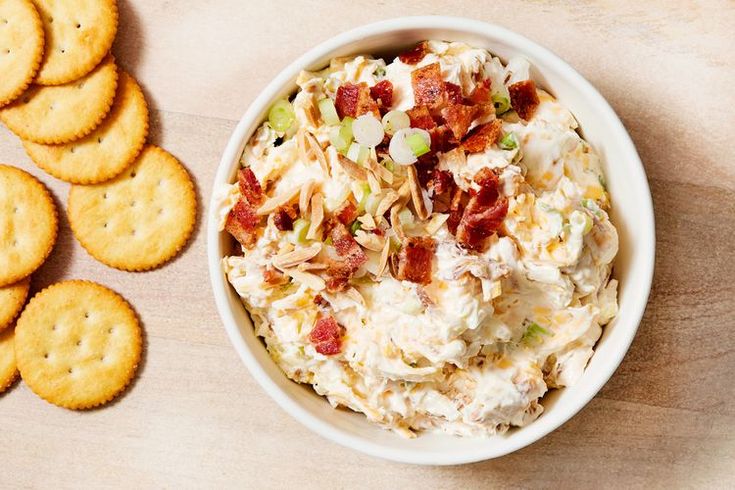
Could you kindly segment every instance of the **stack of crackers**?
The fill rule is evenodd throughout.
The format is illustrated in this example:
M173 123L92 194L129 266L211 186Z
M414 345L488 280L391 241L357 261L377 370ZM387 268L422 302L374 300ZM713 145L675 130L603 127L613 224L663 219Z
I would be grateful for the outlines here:
M158 267L175 256L186 243L195 225L196 201L194 186L187 172L174 156L148 143L148 109L143 92L133 77L119 69L110 51L119 25L116 0L0 0L0 120L21 139L28 156L46 173L71 184L66 212L74 235L89 254L106 265L128 271L143 271ZM0 393L10 386L18 374L37 395L52 403L71 409L91 408L106 403L123 390L134 376L142 351L142 334L138 319L130 305L114 291L93 282L74 280L57 283L39 292L26 304L31 276L51 254L58 231L58 212L49 191L38 179L13 166L0 164Z

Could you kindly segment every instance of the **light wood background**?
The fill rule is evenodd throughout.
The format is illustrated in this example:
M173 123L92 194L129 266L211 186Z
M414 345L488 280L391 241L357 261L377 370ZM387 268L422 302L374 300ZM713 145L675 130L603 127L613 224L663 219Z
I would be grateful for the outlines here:
M169 149L186 164L195 177L203 216L219 157L237 120L266 83L297 55L330 36L369 21L409 14L453 14L503 24L552 49L588 78L613 105L634 138L649 176L656 210L658 244L655 281L647 313L628 356L609 383L582 412L557 431L524 450L498 460L458 467L432 468L399 465L357 454L318 437L287 415L255 383L228 342L214 306L209 285L202 222L193 241L177 260L156 272L133 274L112 270L91 259L74 240L64 219L54 256L34 278L34 291L62 278L94 279L117 289L135 306L145 325L147 353L134 387L110 407L86 413L69 412L44 403L20 382L0 399L0 487L54 487L443 488L541 487L673 488L735 486L735 225L735 162L733 156L735 88L735 3L725 0L690 2L618 0L583 2L521 1L357 1L121 0L120 33L114 50L121 65L142 81L152 110L152 141ZM33 167L14 135L0 127L0 160L30 170L51 187L61 208L65 205L68 187Z

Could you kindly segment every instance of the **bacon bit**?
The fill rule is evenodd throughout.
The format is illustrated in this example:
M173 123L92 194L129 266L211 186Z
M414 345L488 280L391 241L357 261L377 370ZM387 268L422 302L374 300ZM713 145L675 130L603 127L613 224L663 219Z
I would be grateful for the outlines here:
M260 218L257 214L253 206L242 199L237 202L228 215L225 226L225 230L231 234L243 247L249 247L253 245L257 239L256 230L260 223Z
M347 226L356 220L358 216L358 210L354 203L350 201L347 201L339 208L335 212L335 216L338 221Z
M382 80L370 89L371 97L376 101L379 108L389 110L392 105L393 99L393 84L388 80Z
M318 294L314 297L313 303L318 306L322 308L325 308L329 306L329 303L322 295Z
M453 135L457 140L461 140L467 133L477 111L475 106L471 106L460 104L454 104L442 109L441 113Z
M398 57L401 62L407 64L414 65L418 63L425 57L428 52L428 41L422 41L410 50L399 55Z
M366 113L373 113L376 117L380 118L380 114L377 103L371 96L369 86L365 83L353 84L348 82L338 88L336 98L335 104L339 117L343 118L347 116L355 118Z
M475 128L466 139L462 143L463 148L468 152L472 153L481 152L496 143L500 138L502 131L502 120L496 119L488 123Z
M433 190L433 196L440 196L450 192L454 184L454 180L451 172L448 171L435 169L428 186Z
M318 353L329 356L341 353L343 327L331 316L325 316L318 319L309 336L309 339Z
M337 222L333 227L331 231L331 236L337 257L329 257L327 273L330 277L327 282L327 288L330 292L334 292L344 290L350 277L368 260L367 256L358 243L357 243L344 224Z
M447 99L450 104L461 104L463 101L462 89L459 85L449 82L445 82L445 87L447 94Z
M409 117L411 127L423 129L427 130L431 130L437 127L437 125L430 113L428 107L424 106L418 106L417 106L406 111L406 112Z
M415 70L411 73L414 96L416 106L426 105L430 108L435 108L445 102L447 94L445 85L442 77L439 63L434 63Z
M272 286L276 286L285 284L288 282L288 278L283 274L271 266L267 266L263 273L263 278L266 283Z
M281 231L289 231L293 229L293 222L298 214L295 209L291 206L287 206L278 209L274 214L274 223L277 229Z
M239 186L242 198L252 206L256 206L262 203L265 198L262 188L257 178L253 172L249 167L241 169L238 173Z
M474 180L481 188L473 193L464 211L456 233L457 241L464 247L471 250L480 251L484 249L487 239L499 229L507 213L508 207L508 200L500 197L498 191L498 177L493 171L487 168L483 168L476 175Z
M529 120L533 115L540 102L536 90L535 83L531 80L524 80L513 84L508 87L512 107L522 119Z
M468 100L474 104L486 104L490 103L491 99L491 93L492 79L486 79L477 84L475 88L468 98Z
M429 284L432 279L432 260L436 245L434 240L429 237L406 237L403 241L400 253L399 251L396 278L400 280L405 280L420 284Z
M446 125L442 125L428 131L431 138L431 146L432 152L446 152L452 149L456 144L456 140L453 140L452 136L452 132Z
M447 225L449 230L452 234L456 235L459 224L460 224L463 213L463 207L462 203L465 193L458 185L455 189L451 199L449 208L450 212L449 218L447 221Z

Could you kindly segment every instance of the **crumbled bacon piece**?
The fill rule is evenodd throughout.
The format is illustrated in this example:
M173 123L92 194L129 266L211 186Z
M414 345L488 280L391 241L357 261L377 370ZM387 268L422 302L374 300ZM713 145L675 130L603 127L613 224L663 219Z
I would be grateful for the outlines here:
M463 101L463 96L461 87L459 85L449 82L445 82L445 88L447 95L447 99L450 104L461 104Z
M335 211L335 216L338 221L345 225L349 225L357 219L358 215L358 210L354 203L350 201L346 201L340 208Z
M318 306L322 308L326 308L329 304L329 303L322 295L318 294L314 297L313 303Z
M439 63L434 63L415 70L411 73L415 104L417 106L425 105L432 109L442 105L446 100L446 89L444 80L443 80Z
M288 282L288 278L282 273L271 266L267 266L263 273L264 281L268 284L273 286L286 284Z
M421 284L427 284L431 282L432 278L432 261L436 245L434 240L429 237L406 237L403 242L401 250L398 256L398 263L397 267L396 278L400 280L405 280Z
M531 80L524 80L513 84L508 87L512 107L522 119L529 120L533 115L540 101L536 90L535 83Z
M335 104L339 117L343 118L347 116L355 118L366 113L373 113L376 117L380 117L380 113L376 101L371 97L370 90L367 84L363 82L358 84L346 83L340 86L337 91Z
M493 171L487 168L483 168L476 175L474 180L480 186L479 190L473 192L465 208L456 233L457 240L464 248L481 251L485 246L487 239L499 229L507 213L508 207L508 202L506 198L500 198L498 191L498 177Z
M379 108L389 110L393 102L393 84L388 80L382 80L370 89L371 96L377 103Z
M465 196L464 192L458 185L454 190L449 207L449 217L447 221L447 225L450 232L455 235L461 220L463 212L463 199Z
M241 169L238 173L238 178L241 195L244 200L254 206L261 204L264 201L265 197L260 184L252 170L248 167Z
M418 105L413 108L406 111L406 112L409 117L411 127L429 130L437 127L436 123L432 117L427 107Z
M365 253L350 233L344 224L338 222L333 225L330 234L332 241L336 256L328 251L328 263L327 274L330 278L326 281L328 290L332 292L343 290L346 286L349 279L368 259Z
M456 139L461 140L467 133L476 113L476 107L462 104L455 104L445 107L441 112L442 116L446 122L447 125Z
M446 194L450 192L454 183L454 179L450 171L435 169L431 180L429 186L433 191L433 196L438 196Z
M431 148L432 152L447 152L456 146L457 141L453 139L451 130L445 125L442 125L435 128L428 130L431 138Z
M425 57L428 52L428 41L422 41L413 48L407 52L403 53L398 56L399 59L402 63L414 65L418 63Z
M289 231L293 229L293 224L295 217L296 219L297 214L294 208L290 206L282 207L275 211L274 216L274 224L278 230L283 231Z
M255 208L243 199L237 202L228 215L225 224L225 230L231 234L243 247L249 247L253 245L257 239L256 230L260 223L260 218L256 213Z
M496 118L495 120L475 128L462 143L463 148L468 152L472 153L481 152L496 143L500 138L502 131L502 122Z
M332 316L325 316L318 319L309 336L309 338L318 353L329 356L341 353L342 343L342 328Z
M468 101L474 104L486 104L490 103L491 99L491 79L486 79L477 84L475 88L468 98Z

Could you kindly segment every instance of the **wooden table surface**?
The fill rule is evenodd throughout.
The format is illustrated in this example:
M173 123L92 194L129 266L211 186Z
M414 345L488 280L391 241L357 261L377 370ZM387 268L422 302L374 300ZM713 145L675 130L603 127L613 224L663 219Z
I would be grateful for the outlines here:
M155 272L135 274L112 270L91 259L73 238L64 217L54 255L33 279L34 291L63 278L94 279L119 291L135 306L146 328L146 354L136 382L124 396L104 409L80 414L57 408L37 398L21 381L0 398L0 487L98 487L399 488L563 487L651 488L730 487L735 486L735 225L735 161L731 144L735 125L735 4L728 0L672 1L517 2L439 1L342 1L121 0L120 30L114 50L121 65L142 82L152 110L152 141L176 154L194 174L201 204L195 238L177 260ZM217 163L236 121L267 82L296 56L328 37L369 21L416 13L466 16L502 24L552 49L589 79L613 105L632 135L647 170L655 204L658 242L655 281L647 312L631 350L613 378L585 409L559 430L527 448L497 460L456 467L416 467L385 462L343 448L312 433L278 407L253 380L229 343L213 303L205 258L204 216ZM34 168L12 134L0 127L0 160L29 170L50 186L63 209L69 187Z

